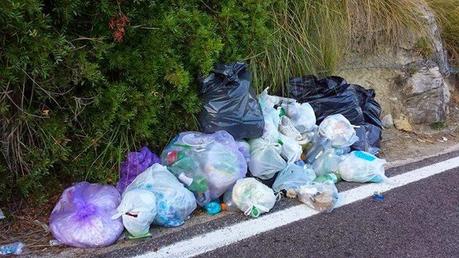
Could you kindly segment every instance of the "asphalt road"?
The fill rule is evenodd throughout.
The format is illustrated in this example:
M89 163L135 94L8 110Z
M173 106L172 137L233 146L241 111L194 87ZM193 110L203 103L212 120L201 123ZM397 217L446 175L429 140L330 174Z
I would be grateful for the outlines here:
M384 201L376 201L370 198L339 208L328 214L320 214L241 241L205 254L198 257L349 257L459 257L459 168L386 192Z

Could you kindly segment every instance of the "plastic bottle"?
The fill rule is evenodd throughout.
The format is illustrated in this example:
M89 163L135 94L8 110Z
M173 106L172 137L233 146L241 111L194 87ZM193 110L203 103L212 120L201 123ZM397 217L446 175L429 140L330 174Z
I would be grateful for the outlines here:
M20 255L23 251L24 245L25 247L24 243L20 242L15 242L13 243L0 246L0 255Z
M221 212L221 206L219 202L215 201L212 201L210 202L204 206L204 208L210 216L211 215L215 215Z
M228 211L239 211L239 210L234 202L233 203L232 196L232 188L224 193L223 198L222 209Z
M384 195L378 192L375 192L372 197L374 199L372 200L379 201L384 201Z
M307 153L305 159L306 163L312 164L319 156L323 154L325 150L329 148L330 144L330 141L324 137L316 136L313 143L312 147Z
M192 178L186 176L184 172L177 176L179 180L186 185L189 190L196 193L202 193L207 191L208 189L208 185L207 178L203 175L196 175Z

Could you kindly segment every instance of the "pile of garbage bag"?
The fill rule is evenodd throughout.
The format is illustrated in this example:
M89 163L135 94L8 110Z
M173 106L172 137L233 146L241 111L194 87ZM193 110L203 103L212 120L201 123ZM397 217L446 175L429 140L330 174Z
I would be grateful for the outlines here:
M322 122L326 118L331 115L340 114L347 118L352 125L357 126L357 134L359 139L352 147L352 149L366 151L376 155L379 152L382 129L381 114L381 106L376 102L374 89L366 89L361 86L347 83L345 79L336 76L332 76L320 79L314 76L305 76L289 79L288 95L301 103L308 103L313 107L318 123Z
M182 132L175 136L158 156L146 147L128 154L126 160L121 163L119 181L116 187L83 182L75 184L65 190L50 217L50 228L54 237L64 244L77 247L97 247L110 245L118 239L125 228L129 239L148 237L152 227L177 227L183 225L199 205L209 216L224 212L239 212L254 218L271 211L281 196L292 198L319 212L332 212L339 198L336 185L340 180L362 183L380 183L387 180L384 171L385 160L375 157L379 151L382 127L380 122L381 107L375 100L375 94L373 90L349 83L339 76L320 79L310 75L289 80L288 98L269 94L267 88L256 97L251 88L250 74L246 64L236 63L226 65L218 65L201 84L201 95L203 106L199 121L202 132Z

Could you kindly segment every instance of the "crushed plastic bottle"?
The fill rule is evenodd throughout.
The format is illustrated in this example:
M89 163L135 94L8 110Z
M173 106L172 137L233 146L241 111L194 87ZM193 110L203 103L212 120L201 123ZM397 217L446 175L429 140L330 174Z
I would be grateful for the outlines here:
M2 220L6 218L2 210L0 208L0 220Z
M49 241L49 245L53 247L54 246L60 246L64 245L62 242L56 239L52 239L50 240Z
M221 206L219 202L215 201L212 201L210 202L204 206L205 211L206 209L207 214L211 215L215 215L221 212Z
M23 250L25 246L24 243L20 242L14 242L14 243L3 245L0 246L0 255L18 255L22 254Z
M372 197L374 199L372 200L379 201L384 201L384 195L382 193L376 192L375 192Z

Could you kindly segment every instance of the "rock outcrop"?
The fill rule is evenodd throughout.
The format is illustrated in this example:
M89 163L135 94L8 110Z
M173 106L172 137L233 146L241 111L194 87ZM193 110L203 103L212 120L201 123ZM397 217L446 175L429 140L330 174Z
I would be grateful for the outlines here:
M391 115L397 128L397 121L403 120L407 124L419 124L424 123L429 124L446 120L448 112L448 106L450 99L450 88L446 79L449 75L449 68L446 53L434 15L428 6L420 7L428 30L422 35L407 31L407 38L396 48L385 48L364 57L350 54L343 69L338 73L349 82L359 84L365 87L376 89L376 99L382 104L383 115ZM426 48L420 50L420 46Z

